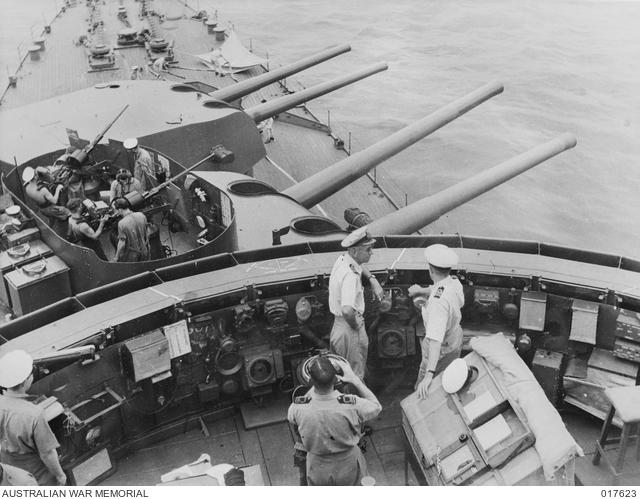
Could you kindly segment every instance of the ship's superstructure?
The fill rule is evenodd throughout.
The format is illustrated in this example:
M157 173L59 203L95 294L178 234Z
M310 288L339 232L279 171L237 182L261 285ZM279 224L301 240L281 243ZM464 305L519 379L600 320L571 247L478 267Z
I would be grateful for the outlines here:
M260 465L265 484L296 484L299 472L290 466L293 441L284 417L294 389L309 383L305 368L310 358L327 350L333 318L328 307L328 278L342 239L352 228L366 227L378 240L369 268L384 287L384 299L377 303L367 290L365 321L371 344L368 381L379 394L385 408L368 441L371 473L380 484L402 484L400 468L412 459L409 483L454 484L508 483L589 484L599 473L575 448L558 467L562 474L551 481L534 450L535 435L515 400L500 388L488 410L456 419L456 431L435 421L440 449L435 463L400 411L399 401L412 392L425 334L420 311L408 294L409 285L430 283L423 256L424 246L441 242L456 250L461 260L454 272L463 286L466 304L462 311L466 353L478 359L470 338L503 334L535 374L551 405L577 408L595 418L605 418L604 389L613 385L634 386L640 381L639 262L628 258L530 241L497 240L459 235L417 236L412 234L459 206L576 145L573 135L563 134L431 196L400 208L386 191L370 197L367 175L375 166L504 91L501 83L490 83L446 105L362 151L346 154L344 141L303 106L305 102L387 69L381 62L312 87L291 90L281 80L351 49L348 45L333 47L286 66L268 71L266 61L242 47L230 26L218 22L216 13L190 10L179 2L67 2L45 36L46 51L33 49L0 99L0 140L6 249L1 298L17 317L0 327L0 354L23 348L36 359L36 381L31 392L39 396L59 441L62 463L76 484L156 484L161 475L208 452L215 461L239 466ZM123 143L134 136L169 177L147 191L128 198L133 208L144 213L154 231L151 260L132 264L108 261L58 235L25 194L22 176L26 169L55 164L59 157L83 182L88 220L115 215L102 199L117 170L133 168ZM481 427L501 416L512 433L482 450ZM499 375L476 359L486 374L466 396L493 380L492 386L507 385ZM462 415L461 399L439 394L439 410ZM277 140L266 145L260 132L261 122L276 118ZM101 242L111 257L113 233L106 230ZM461 465L448 475L440 465L449 458ZM473 463L452 458L466 452L473 454ZM513 478L511 460L524 475Z

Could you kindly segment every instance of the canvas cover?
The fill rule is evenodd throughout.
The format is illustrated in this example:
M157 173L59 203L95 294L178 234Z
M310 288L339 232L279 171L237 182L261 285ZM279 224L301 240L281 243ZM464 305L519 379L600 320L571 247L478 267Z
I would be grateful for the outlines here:
M498 367L504 376L504 385L513 399L519 404L536 439L534 446L542 463L544 473L547 480L554 480L556 471L576 456L584 456L583 451L570 434L560 416L547 397L530 370L518 355L510 341L503 334L499 333L494 335L474 338L470 341L471 348L493 366Z

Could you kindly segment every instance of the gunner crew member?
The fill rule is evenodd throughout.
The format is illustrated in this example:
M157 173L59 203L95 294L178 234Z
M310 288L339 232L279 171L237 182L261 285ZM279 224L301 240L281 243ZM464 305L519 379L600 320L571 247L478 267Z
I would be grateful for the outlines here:
M59 444L44 415L44 410L29 399L33 398L26 394L33 382L33 360L29 354L22 350L15 350L8 353L0 359L0 386L6 388L5 393L0 396L0 456L2 463L17 467L32 474L40 485L65 485L67 478L60 465L57 450Z
M118 237L116 250L115 261L120 262L136 262L149 260L150 256L149 240L147 219L145 215L141 213L131 211L129 201L124 198L117 198L114 202L114 207L122 217L118 224Z
M309 373L313 388L303 397L296 397L288 412L288 420L294 427L294 434L299 435L302 445L307 453L306 461L307 479L308 485L337 485L346 486L359 484L361 478L367 474L366 462L358 445L362 433L361 428L365 421L375 418L381 411L381 405L375 396L347 364L343 368L344 372L340 379L344 382L353 384L359 395L344 395L334 389L337 378L335 367L327 357L319 356L310 366Z
M93 250L100 259L104 260L108 260L101 245L99 238L103 231L105 222L109 216L105 216L101 218L97 229L94 231L90 226L83 218L81 214L82 208L82 202L78 199L73 199L67 202L67 207L71 213L69 220L69 234L68 238L70 242L74 243Z
M82 176L75 172L68 175L67 186L67 202L73 199L77 199L82 202L87 196L85 195L84 184Z
M45 184L39 177L41 171L39 166L37 170L31 167L27 167L23 170L22 177L25 188L26 195L37 204L40 213L46 217L48 222L51 227L60 237L65 238L67 234L67 220L70 215L69 211L64 207L58 205L60 194L63 188L62 184L56 184L55 194L52 194Z
M274 117L270 117L260 122L257 126L259 132L262 136L262 139L265 144L274 141L273 131ZM262 98L261 103L265 103L268 101Z
M426 288L413 284L409 289L409 294L415 298L420 297L427 302L422 304L422 315L426 333L421 346L422 352L422 360L415 386L418 393L419 398L426 398L429 386L434 376L442 371L454 360L460 356L463 338L463 332L460 325L461 315L461 309L464 304L464 297L462 285L455 276L450 275L450 269L458 263L458 256L454 251L442 244L435 244L426 248L425 255L428 264L430 276L434 284Z
M138 140L135 138L127 138L123 144L125 149L132 155L134 164L133 175L140 183L142 191L147 191L156 186L158 183L154 176L155 171L152 159L150 153L138 145Z
M133 191L136 191L141 194L144 192L141 185L140 181L136 178L132 176L129 170L122 168L117 171L116 178L112 183L110 190L109 202L112 203L116 198L123 197L127 194Z
M361 276L365 277L371 285L375 297L380 301L383 296L383 289L373 274L361 266L370 260L372 254L375 241L363 227L354 231L346 237L340 245L348 250L337 259L332 269L329 281L329 308L335 319L330 336L330 351L347 359L356 375L363 379L365 374L368 352L369 341L365 328L363 315L365 308L364 293Z

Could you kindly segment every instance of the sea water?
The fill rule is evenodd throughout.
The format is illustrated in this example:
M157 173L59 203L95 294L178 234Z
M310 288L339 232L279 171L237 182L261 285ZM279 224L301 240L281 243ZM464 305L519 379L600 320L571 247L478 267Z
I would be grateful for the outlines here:
M350 43L352 51L294 77L307 87L381 61L389 62L389 70L314 101L309 107L323 119L328 118L346 140L350 133L353 150L363 148L491 81L503 82L505 91L378 167L377 174L405 204L439 191L569 131L576 135L579 145L441 217L422 232L528 239L640 258L640 1L538 0L532 1L492 0L397 0L392 2L369 0L214 0L190 0L195 9L217 10L221 20L231 20L242 41L277 65L289 63L334 44ZM11 68L17 64L16 45L42 29L43 15L50 19L62 0L0 0L0 61Z

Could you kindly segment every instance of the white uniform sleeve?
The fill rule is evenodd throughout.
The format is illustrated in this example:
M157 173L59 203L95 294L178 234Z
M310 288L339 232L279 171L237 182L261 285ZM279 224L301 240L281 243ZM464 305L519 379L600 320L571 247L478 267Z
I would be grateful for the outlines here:
M296 419L296 413L295 406L296 405L292 404L289 406L287 418L289 422L290 423L295 425L297 424Z
M426 333L425 337L437 341L441 342L444 340L448 319L449 312L448 307L448 302L441 298L437 298L430 301L427 306L422 309L423 320L425 327Z
M372 419L380 413L382 409L381 405L361 397L358 397L356 404L356 409L361 423Z
M358 288L357 288L359 276L355 273L350 270L345 276L342 282L341 291L341 306L350 306L355 309L356 309L357 292Z

